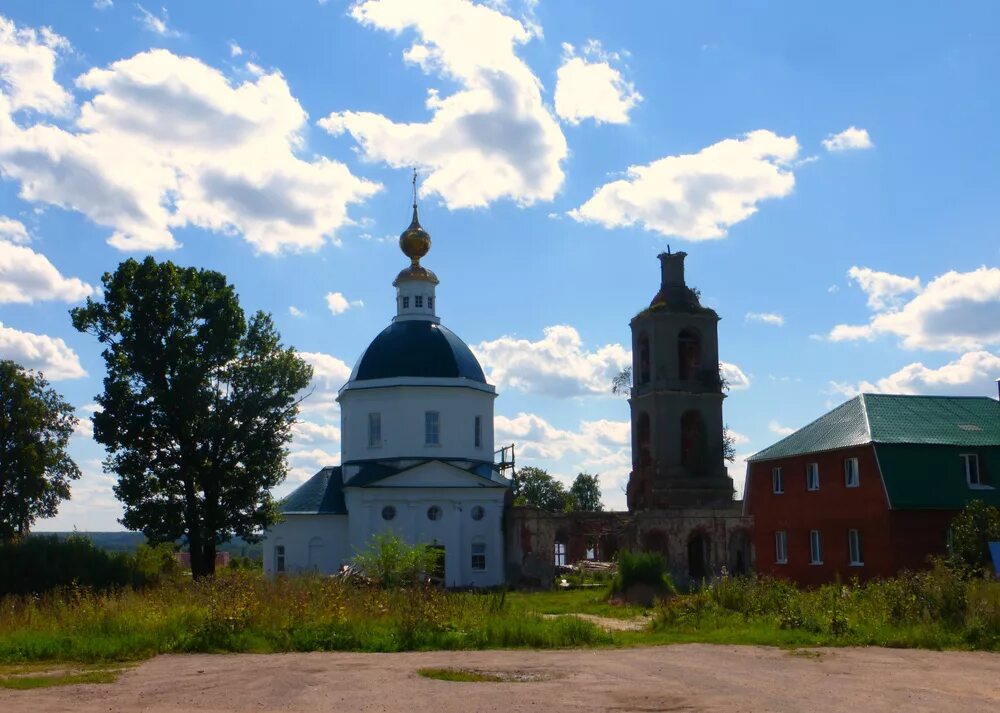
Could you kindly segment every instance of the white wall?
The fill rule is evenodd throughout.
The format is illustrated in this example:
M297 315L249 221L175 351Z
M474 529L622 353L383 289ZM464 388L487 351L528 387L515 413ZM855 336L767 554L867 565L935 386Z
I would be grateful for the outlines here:
M342 461L400 458L458 458L492 462L494 449L493 416L495 393L491 387L478 383L474 386L448 386L432 385L435 380L428 379L428 386L387 386L375 388L344 388L339 397L341 407ZM425 414L428 410L440 413L440 445L425 445ZM368 447L368 415L371 411L381 413L381 446L373 448ZM481 416L482 430L482 446L476 449L474 441L475 415ZM456 379L436 380L462 383ZM409 384L420 380L408 377Z
M325 574L337 573L341 565L349 561L352 554L349 540L347 515L295 515L284 515L282 520L267 531L263 543L264 573L270 576L275 575L275 547L282 544L285 548L285 571L291 573L313 570ZM321 546L311 550L310 545L317 537Z

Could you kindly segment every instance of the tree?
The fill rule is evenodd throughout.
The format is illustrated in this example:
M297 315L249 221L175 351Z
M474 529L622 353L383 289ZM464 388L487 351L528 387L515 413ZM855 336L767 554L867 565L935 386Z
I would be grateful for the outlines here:
M736 451L736 446L735 437L728 424L724 427L722 441L722 448L723 456L725 461L731 463L735 461Z
M291 348L284 348L269 315L259 311L247 322L232 285L218 272L180 267L148 257L141 263L129 259L103 278L103 301L88 300L86 306L72 310L73 325L80 331L94 334L105 347L103 354L107 369L103 393L96 398L103 410L93 415L94 437L108 449L104 469L117 475L116 495L124 505L123 526L142 531L153 544L185 537L191 553L192 572L197 578L214 574L216 546L236 535L254 542L278 514L269 490L284 480L286 448L298 410L296 394L308 385L313 370Z
M515 505L528 505L552 512L561 512L569 509L571 501L569 496L562 484L544 470L536 467L525 467L514 473L512 487Z
M601 493L598 474L589 474L581 471L576 477L569 491L572 504L572 510L576 511L599 512L603 511L603 505L601 501Z
M956 516L952 523L951 557L955 561L970 568L978 574L989 570L991 559L988 547L989 541L1000 541L1000 509L981 500L972 500L965 509Z
M617 374L612 378L612 391L613 395L630 397L632 388L632 366L626 366Z
M2 360L0 364L0 540L20 539L27 534L36 519L55 516L59 502L70 498L70 481L80 478L80 470L65 450L77 422L73 407L49 386L43 375L32 372L9 360Z

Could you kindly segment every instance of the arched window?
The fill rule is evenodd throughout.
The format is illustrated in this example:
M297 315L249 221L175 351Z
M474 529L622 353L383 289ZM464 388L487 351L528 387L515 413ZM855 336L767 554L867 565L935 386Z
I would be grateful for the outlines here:
M691 532L688 543L688 575L695 583L699 582L709 575L711 571L711 542L708 535L700 531Z
M650 419L648 413L642 412L638 418L637 439L638 466L649 466L652 462L650 440L651 442L651 434Z
M639 364L638 383L643 384L648 383L651 378L650 349L648 334L642 333L639 339Z
M705 428L701 415L696 411L688 411L683 414L681 421L681 460L683 465L696 473L702 469L705 461L704 455L705 451Z
M697 333L691 329L683 329L678 336L678 354L679 376L680 380L692 380L697 378L701 360L701 354L700 339Z
M668 546L668 538L665 532L658 529L647 531L643 538L643 547L644 551L660 554L666 559L669 553Z

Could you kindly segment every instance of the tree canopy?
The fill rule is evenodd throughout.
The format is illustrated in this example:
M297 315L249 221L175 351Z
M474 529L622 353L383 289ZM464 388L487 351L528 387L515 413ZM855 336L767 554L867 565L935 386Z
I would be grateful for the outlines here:
M102 353L107 367L103 393L96 397L103 410L93 416L94 438L109 450L104 469L117 475L116 495L124 505L123 526L141 531L154 543L186 537L195 577L213 574L216 546L236 535L253 542L276 518L276 507L269 491L286 477L285 450L298 410L297 394L308 385L313 370L292 349L284 347L269 315L259 311L247 320L232 285L218 272L181 267L148 257L141 263L130 259L103 277L103 302L89 298L85 306L72 310L73 325L80 331L94 334L105 347Z
M569 490L572 510L578 511L601 512L604 508L601 499L601 492L599 480L599 475L581 472L576 477Z
M73 407L51 388L43 375L29 371L7 359L0 363L0 540L20 538L27 534L36 519L54 516L61 501L70 498L70 481L80 478L80 470L65 450L77 422Z
M518 506L532 506L552 512L587 511L603 511L603 506L600 500L599 476L585 473L579 473L568 491L558 480L543 469L535 467L525 467L514 473L512 484L514 504Z

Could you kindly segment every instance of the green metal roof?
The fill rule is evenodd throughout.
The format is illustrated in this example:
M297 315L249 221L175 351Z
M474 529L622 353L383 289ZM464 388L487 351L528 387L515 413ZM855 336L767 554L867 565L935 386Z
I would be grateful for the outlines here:
M284 514L347 514L343 491L342 469L338 466L324 468L309 479L286 497L279 505L279 511Z
M748 461L762 461L857 446L869 443L943 445L970 447L1000 446L1000 401L985 397L963 397L862 394L846 402L785 438L753 455Z

